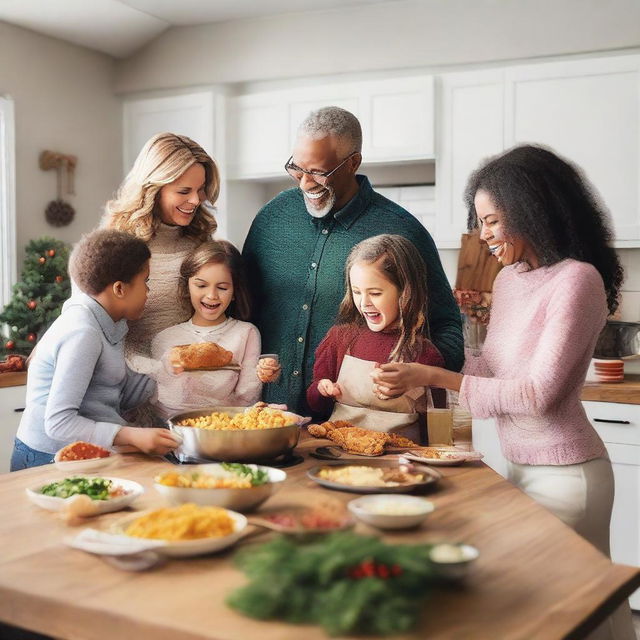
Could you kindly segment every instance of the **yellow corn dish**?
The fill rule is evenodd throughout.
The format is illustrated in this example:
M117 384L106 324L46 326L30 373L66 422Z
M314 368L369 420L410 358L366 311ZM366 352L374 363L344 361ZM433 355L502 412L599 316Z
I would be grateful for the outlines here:
M186 426L204 429L215 430L246 430L267 429L287 426L287 418L281 411L267 407L262 407L258 408L253 408L246 412L231 416L230 414L223 412L214 412L208 415L185 419L175 424L178 426ZM292 424L290 420L288 424Z
M203 507L188 503L178 507L162 508L151 512L137 519L129 525L125 532L129 536L148 539L156 539L170 541L181 541L215 537L224 537L234 532L234 522L225 509L218 507Z

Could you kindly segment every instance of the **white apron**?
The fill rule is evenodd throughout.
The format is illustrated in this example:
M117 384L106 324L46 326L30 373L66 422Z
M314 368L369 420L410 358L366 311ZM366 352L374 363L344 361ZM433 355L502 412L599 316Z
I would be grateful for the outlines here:
M330 421L342 420L350 422L356 426L383 432L394 432L411 439L416 443L420 443L420 413L425 413L427 406L432 406L430 391L426 388L413 389L399 397L386 400L379 399L373 392L373 381L370 374L375 368L375 362L363 360L346 354L341 365L337 381L342 393L340 401L335 403L334 409L330 417Z

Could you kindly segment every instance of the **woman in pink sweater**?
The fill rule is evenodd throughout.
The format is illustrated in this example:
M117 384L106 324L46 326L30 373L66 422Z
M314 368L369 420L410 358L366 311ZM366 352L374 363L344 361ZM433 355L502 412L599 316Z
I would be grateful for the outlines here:
M419 364L386 364L373 378L382 393L392 396L413 386L436 385L459 391L459 403L479 418L495 417L503 453L509 462L510 479L586 537L602 551L608 554L608 528L613 495L612 472L605 448L586 416L579 397L595 344L608 314L614 311L623 274L616 253L608 244L611 238L603 209L578 171L562 159L542 148L522 145L490 161L471 176L466 192L470 228L480 227L480 235L504 267L495 280L491 321L481 355L468 357L462 374Z
M494 282L492 312L486 339L480 356L468 356L462 374L417 363L387 363L371 374L380 393L392 397L414 387L432 385L459 391L459 403L478 418L495 417L503 454L508 462L509 480L609 556L609 530L614 491L612 468L603 442L589 422L579 399L595 344L609 313L616 311L623 272L616 253L609 244L612 238L604 208L579 170L546 149L533 146L519 146L491 160L471 176L464 196L469 208L468 228L477 228L493 254L505 265ZM589 638L634 639L629 607L625 603Z

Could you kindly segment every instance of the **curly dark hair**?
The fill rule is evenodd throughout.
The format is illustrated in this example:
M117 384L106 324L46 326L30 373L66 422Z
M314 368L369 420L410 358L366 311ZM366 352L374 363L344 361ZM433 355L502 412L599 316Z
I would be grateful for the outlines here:
M81 291L90 295L97 295L114 282L120 281L128 283L143 270L144 266L151 256L150 250L144 241L126 232L106 229L99 229L83 236L73 249L69 261L69 272L72 279L77 285Z
M480 189L488 194L494 206L505 214L504 226L507 233L525 239L533 250L541 266L548 266L569 258L593 264L603 278L610 314L618 307L619 293L624 273L617 254L610 244L613 238L608 212L594 188L578 167L546 148L535 145L521 145L490 159L470 176L465 191L464 199L468 210L468 227L470 231L479 227L474 202L475 195Z
M224 264L230 270L233 281L233 300L227 310L227 315L239 320L248 321L251 315L251 301L247 277L243 259L239 251L232 243L224 240L205 242L195 249L183 260L180 269L179 294L182 300L190 304L190 298L188 281L203 267L208 264Z

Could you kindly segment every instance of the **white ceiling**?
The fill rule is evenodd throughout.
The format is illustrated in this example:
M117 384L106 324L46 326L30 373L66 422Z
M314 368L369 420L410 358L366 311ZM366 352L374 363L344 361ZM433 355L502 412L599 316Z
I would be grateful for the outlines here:
M184 26L290 13L302 13L352 5L372 4L397 0L295 0L0 0L0 20L120 58L125 58L172 26Z

